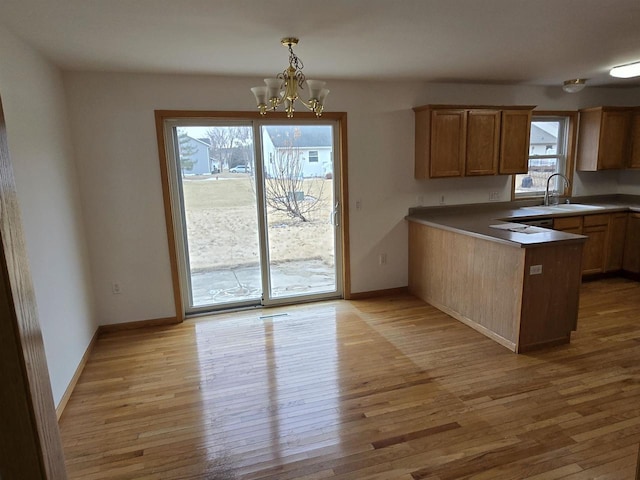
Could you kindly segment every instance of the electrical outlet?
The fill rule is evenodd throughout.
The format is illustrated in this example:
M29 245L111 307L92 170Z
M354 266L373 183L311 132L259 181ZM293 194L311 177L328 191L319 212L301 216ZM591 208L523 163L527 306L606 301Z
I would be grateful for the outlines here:
M362 208L362 202L359 198L355 203L356 210L361 210Z
M381 253L379 256L379 264L382 265L386 265L387 261L387 254L385 253Z
M489 197L489 201L499 201L500 199L500 193L495 191L494 192L490 192Z
M440 205L444 205L446 204L445 201L445 196L443 195L441 195L440 202L439 200Z
M112 293L115 294L120 294L122 293L121 286L119 282L113 282L112 285Z
M424 195L418 195L416 198L416 202L418 206L420 206L424 205Z
M542 274L542 268L543 268L541 264L537 265L534 265L530 266L530 275L537 275Z

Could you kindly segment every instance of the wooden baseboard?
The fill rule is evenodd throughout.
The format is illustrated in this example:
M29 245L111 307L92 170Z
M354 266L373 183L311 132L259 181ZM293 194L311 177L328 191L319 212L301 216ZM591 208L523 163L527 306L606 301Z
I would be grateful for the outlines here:
M176 317L168 317L166 318L154 319L116 324L99 326L93 336L75 372L56 409L57 420L59 421L75 387L83 371L89 356L98 338L101 334L125 330L130 330L147 327L163 325L168 325L180 323Z
M106 325L101 325L98 329L99 334L110 333L120 331L157 326L170 325L181 323L177 317L167 317L165 318L153 319Z
M357 300L388 296L404 294L408 293L408 286L403 286L405 287L400 287L388 289L372 291L352 293L347 300Z
M57 420L59 421L74 389L82 373L99 335L99 327L95 332L77 367L75 372L58 405L56 408L56 412Z

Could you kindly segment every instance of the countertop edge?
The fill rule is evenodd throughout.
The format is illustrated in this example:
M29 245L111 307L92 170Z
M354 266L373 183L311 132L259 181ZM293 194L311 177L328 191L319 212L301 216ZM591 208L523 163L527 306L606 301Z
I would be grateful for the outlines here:
M581 243L586 242L587 236L569 233L545 228L535 227L535 232L523 233L495 228L491 225L514 222L523 224L522 219L555 218L624 212L640 213L640 198L636 197L622 199L611 196L591 200L589 204L599 208L591 210L578 210L570 212L540 212L535 209L536 205L525 205L517 201L498 204L483 204L453 205L445 207L434 207L412 208L404 220L444 230L494 242L517 248L533 248L552 244ZM583 202L573 202L579 204Z

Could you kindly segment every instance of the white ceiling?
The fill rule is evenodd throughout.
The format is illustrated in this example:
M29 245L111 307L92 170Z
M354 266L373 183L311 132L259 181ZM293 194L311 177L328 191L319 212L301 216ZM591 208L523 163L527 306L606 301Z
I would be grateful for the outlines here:
M183 73L255 76L258 82L265 76L273 76L287 65L287 50L280 45L280 37L299 36L301 41L295 51L304 62L307 77L351 79L394 79L454 82L559 85L564 80L580 77L589 79L588 85L639 86L640 79L614 80L606 74L612 66L640 60L640 0L0 0L0 23L30 44L63 69L70 70Z

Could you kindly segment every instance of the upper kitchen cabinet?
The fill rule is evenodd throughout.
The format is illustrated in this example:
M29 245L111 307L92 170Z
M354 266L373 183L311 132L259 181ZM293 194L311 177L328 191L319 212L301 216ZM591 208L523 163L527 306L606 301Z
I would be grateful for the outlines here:
M636 108L632 113L631 132L631 151L629 163L629 168L640 168L640 108Z
M500 135L501 113L499 110L480 109L467 111L466 151L465 158L465 175L469 176L478 175L495 175L498 169L500 142Z
M577 161L577 171L593 171L611 169L625 169L629 163L631 148L631 139L632 109L625 107L598 107L580 110Z
M511 174L528 173L528 156L532 110L534 107L526 107L519 109L502 110L502 123L499 174Z
M416 112L416 158L421 157L424 161L416 161L415 170L415 178L422 178L455 177L464 175L464 169L466 146L466 133L467 111L459 109L442 109L438 110ZM418 128L423 134L418 136Z
M527 171L527 161L531 112L534 107L506 107L429 105L415 108L415 179L519 173Z

